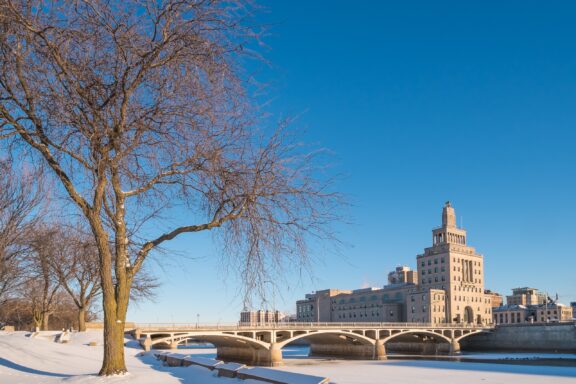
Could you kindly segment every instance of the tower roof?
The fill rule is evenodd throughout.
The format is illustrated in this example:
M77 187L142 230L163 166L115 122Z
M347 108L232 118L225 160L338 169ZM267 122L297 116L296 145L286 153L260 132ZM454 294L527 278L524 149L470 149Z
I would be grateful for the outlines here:
M450 202L451 201L447 201L444 206L443 208L442 217L442 226L445 227L455 227L456 225L456 218L455 211Z

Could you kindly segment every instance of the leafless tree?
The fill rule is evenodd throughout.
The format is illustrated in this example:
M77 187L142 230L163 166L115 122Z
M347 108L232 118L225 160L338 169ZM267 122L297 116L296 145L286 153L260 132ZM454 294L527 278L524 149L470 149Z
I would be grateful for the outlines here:
M337 217L337 198L317 176L315 154L306 154L280 130L273 133L255 127L258 121L241 66L245 46L252 44L252 33L243 26L247 9L241 2L182 0L56 0L2 0L0 6L0 134L18 148L41 160L52 170L62 189L83 215L93 235L98 252L104 315L104 359L100 375L124 373L123 329L134 278L151 252L173 239L186 233L213 230L250 289L271 278L265 276L285 265L306 263L309 239L322 239L332 236L326 225ZM168 221L159 220L177 211L182 212ZM156 225L146 227L142 222L152 219Z
M22 173L18 175L12 170L11 162L6 159L0 159L0 305L4 304L24 280L24 271L22 265L22 258L27 250L27 239L32 233L35 224L42 213L40 204L42 197L41 182L38 174L32 173Z
M50 261L50 265L63 288L69 295L74 304L77 308L78 330L82 332L86 330L86 315L94 300L101 293L98 257L98 251L92 238L75 229L71 228L61 227L58 232L60 237L59 245Z
M93 236L79 229L79 224L74 228L59 223L57 229L58 243L50 260L50 264L64 290L68 293L73 303L77 308L78 331L86 331L86 316L93 305L95 298L99 296L101 292L98 256L98 251ZM130 299L134 301L152 299L159 284L156 279L143 269L135 276L132 286Z
M58 305L62 286L60 279L53 269L52 265L62 251L62 246L59 244L61 240L58 230L44 225L37 228L32 239L30 241L31 246L25 262L26 274L26 281L23 288L24 292L22 296L28 299L30 304L34 322L34 326L43 330L49 330L49 318L55 311Z

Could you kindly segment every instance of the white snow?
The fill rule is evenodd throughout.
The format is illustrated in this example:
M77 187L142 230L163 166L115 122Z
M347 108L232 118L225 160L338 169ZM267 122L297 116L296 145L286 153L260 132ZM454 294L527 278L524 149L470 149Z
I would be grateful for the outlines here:
M122 376L109 378L97 377L102 355L102 337L100 331L91 331L84 333L72 333L70 343L59 344L53 341L56 334L42 332L33 339L20 332L0 332L0 384L72 383L105 384L170 384L174 383L207 384L263 384L257 381L222 378L216 377L217 372L201 367L165 367L149 353L139 357L142 353L135 342L128 343L126 350L126 362L130 374ZM565 383L576 384L576 367L558 367L434 361L408 361L404 360L372 361L353 361L310 359L303 359L302 349L294 348L286 351L286 366L277 369L287 372L296 372L330 378L332 383L372 384L376 383L413 384L425 383L460 384L491 383L522 384ZM177 352L213 359L215 350L207 348L181 350ZM98 341L98 346L92 347L87 344L92 341ZM520 356L526 358L534 355L529 354ZM508 355L496 354L501 358ZM554 355L545 357L561 357Z

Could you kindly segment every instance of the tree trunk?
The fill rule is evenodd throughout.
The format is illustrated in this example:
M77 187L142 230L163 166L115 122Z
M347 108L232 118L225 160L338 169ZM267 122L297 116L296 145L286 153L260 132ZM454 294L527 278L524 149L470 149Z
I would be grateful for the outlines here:
M41 330L44 331L48 331L49 329L49 320L50 314L46 313L45 312L42 316L41 326Z
M122 317L117 316L115 299L113 293L109 293L103 292L104 320L104 350L103 363L99 375L104 376L122 374L127 372L124 353L124 321L126 314L126 308L123 312Z
M33 311L33 316L34 328L37 329L41 329L42 323L43 323L43 319L40 311L34 308L33 307L32 313Z
M86 325L85 321L86 315L86 310L83 308L79 308L78 313L78 331L81 332L85 332L86 330Z

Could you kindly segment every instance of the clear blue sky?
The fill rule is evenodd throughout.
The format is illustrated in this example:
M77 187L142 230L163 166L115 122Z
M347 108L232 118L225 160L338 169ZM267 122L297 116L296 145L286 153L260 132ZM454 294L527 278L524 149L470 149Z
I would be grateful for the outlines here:
M304 140L335 152L335 172L346 175L337 188L348 195L353 205L348 211L354 224L343 227L341 238L348 244L339 255L322 254L323 262L314 264L314 279L292 276L280 294L270 298L278 309L294 312L296 300L312 290L332 287L345 289L384 285L387 272L400 264L415 267L415 256L431 243L431 228L440 224L442 204L450 199L468 232L468 242L485 256L485 287L507 295L512 287L531 286L559 295L562 302L576 301L576 46L576 3L571 1L434 1L266 1L257 21L271 27L262 53L272 65L259 73L260 79L272 83L270 111L278 115L300 115L293 128L305 130ZM173 243L172 248L187 259L163 256L161 260L172 259L158 275L163 282L156 303L142 303L131 308L128 319L143 322L195 322L198 313L202 322L237 321L242 302L234 275L225 275L218 266L219 256L208 234L184 236Z

